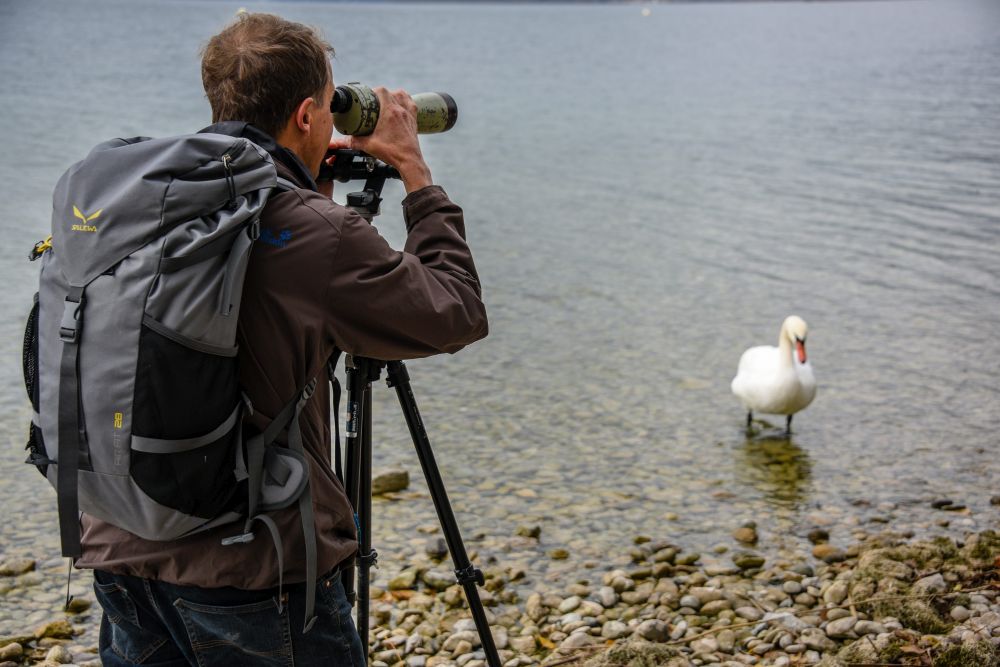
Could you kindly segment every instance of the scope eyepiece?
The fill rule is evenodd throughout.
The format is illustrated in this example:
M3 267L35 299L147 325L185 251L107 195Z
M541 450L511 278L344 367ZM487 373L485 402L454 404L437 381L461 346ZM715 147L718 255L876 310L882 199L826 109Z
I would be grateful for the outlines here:
M353 104L353 99L348 90L344 87L337 87L334 91L330 106L331 112L335 114L349 111Z

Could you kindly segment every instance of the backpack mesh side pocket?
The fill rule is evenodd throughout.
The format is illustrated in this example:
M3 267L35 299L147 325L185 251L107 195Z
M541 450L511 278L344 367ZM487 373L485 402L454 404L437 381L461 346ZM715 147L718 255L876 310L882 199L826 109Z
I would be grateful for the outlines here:
M37 413L39 408L38 369L38 348L39 344L38 335L39 301L39 296L37 292L34 296L34 302L28 318L24 334L22 360L24 381L27 394L31 402L33 410Z
M39 390L38 381L39 369L38 354L39 342L38 337L39 297L37 292L34 297L34 302L28 318L25 330L22 353L22 363L25 386L35 416L39 411ZM29 426L28 440L25 448L29 454L25 462L34 465L44 477L47 473L48 460L41 429L33 419Z

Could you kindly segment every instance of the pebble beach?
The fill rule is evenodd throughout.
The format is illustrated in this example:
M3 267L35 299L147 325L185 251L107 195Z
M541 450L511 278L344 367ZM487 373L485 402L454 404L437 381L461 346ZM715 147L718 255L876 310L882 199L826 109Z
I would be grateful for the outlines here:
M850 543L833 544L828 531L817 527L807 535L812 548L776 557L761 539L756 522L749 521L733 529L729 542L702 554L653 535L635 535L618 565L590 571L553 585L523 558L544 540L539 525L519 526L504 557L470 548L470 558L485 572L486 584L480 591L504 667L574 665L589 667L734 667L745 665L848 667L892 665L1000 667L1000 535L990 529L957 537L924 537L879 523L852 531ZM456 584L438 527L427 523L416 530L422 548L405 562L375 572L371 609L370 664L374 667L485 667L485 657L461 587ZM90 588L90 573L74 573L69 610L63 611L66 564L62 559L38 560L24 554L0 554L0 667L72 665L98 666L96 639L101 615ZM551 549L543 557L556 564L572 558L566 549ZM941 501L938 510L956 515L967 511L960 504Z

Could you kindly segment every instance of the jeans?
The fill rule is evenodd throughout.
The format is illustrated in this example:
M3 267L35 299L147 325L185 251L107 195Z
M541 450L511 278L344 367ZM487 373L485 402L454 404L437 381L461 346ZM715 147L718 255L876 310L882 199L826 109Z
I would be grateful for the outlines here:
M315 612L317 619L310 631L303 635L305 584L286 585L282 590L283 605L279 613L277 589L250 591L228 588L207 589L183 586L94 570L94 586L96 597L103 609L99 645L102 665L114 667L141 665L149 667L269 666L301 666L364 667L365 655L338 572L325 575L318 581Z

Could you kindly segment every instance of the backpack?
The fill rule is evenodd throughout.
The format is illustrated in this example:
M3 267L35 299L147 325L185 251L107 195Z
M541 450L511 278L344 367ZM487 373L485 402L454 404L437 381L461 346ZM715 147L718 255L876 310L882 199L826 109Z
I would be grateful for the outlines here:
M252 525L259 520L271 531L281 568L281 538L266 512L299 503L306 539L307 575L316 580L315 532L308 484L309 467L302 449L297 416L315 388L315 379L299 390L264 431L243 441L243 413L253 409L239 387L236 334L242 289L251 247L259 235L259 217L271 193L298 187L278 177L269 153L245 138L202 133L170 138L116 139L100 144L62 176L53 194L52 235L34 248L30 258L41 260L39 290L27 324L24 345L24 377L34 413L29 429L28 458L57 490L63 556L80 556L79 515L82 511L148 540L174 540L227 523L243 522L242 531L222 543L237 544L253 540ZM287 448L273 442L287 428ZM306 609L307 631L313 608L310 594Z

